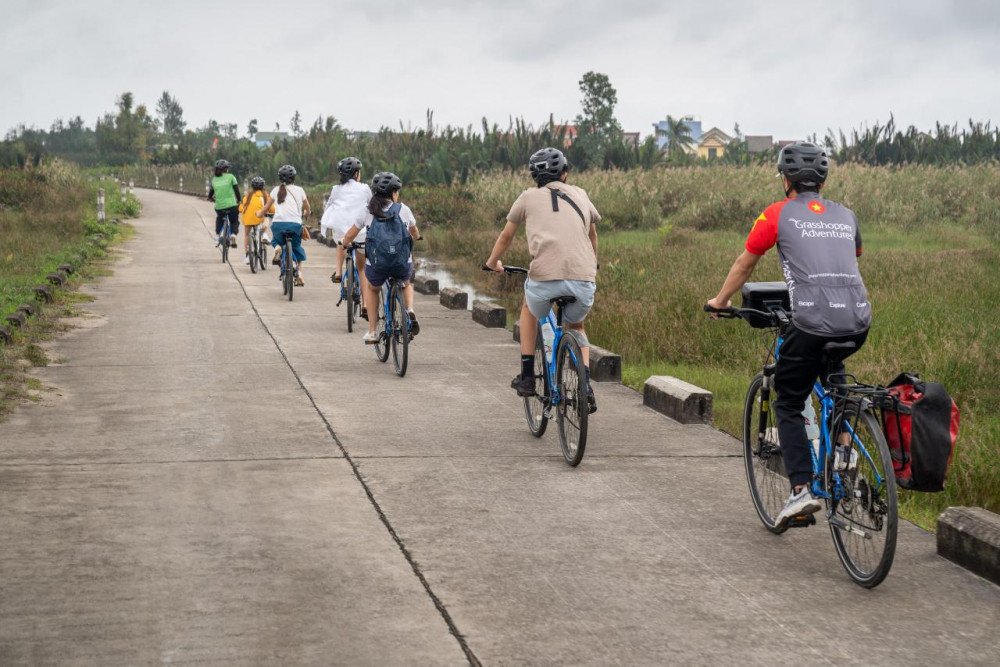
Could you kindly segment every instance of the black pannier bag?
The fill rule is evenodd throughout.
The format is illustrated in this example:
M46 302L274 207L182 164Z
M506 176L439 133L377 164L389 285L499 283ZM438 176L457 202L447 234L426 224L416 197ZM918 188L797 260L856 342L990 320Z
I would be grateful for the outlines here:
M768 312L770 307L780 307L787 313L791 313L790 299L787 285L783 282L747 282L741 290L742 302L742 307ZM757 315L750 315L745 318L749 325L754 328L768 328L772 326L772 322L767 318Z
M883 427L892 457L895 475L899 486L905 489L927 492L942 492L958 434L960 417L958 408L941 383L922 381L916 373L902 373L889 384L887 397L882 400Z

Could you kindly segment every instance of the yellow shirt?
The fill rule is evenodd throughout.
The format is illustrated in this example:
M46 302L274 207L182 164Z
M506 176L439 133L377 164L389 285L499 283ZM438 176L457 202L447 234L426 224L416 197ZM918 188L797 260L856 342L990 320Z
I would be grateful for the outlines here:
M264 208L265 196L262 191L250 191L244 196L239 209L242 214L242 224L245 226L255 226L265 221L256 217L256 213ZM273 205L268 213L274 214L274 207Z

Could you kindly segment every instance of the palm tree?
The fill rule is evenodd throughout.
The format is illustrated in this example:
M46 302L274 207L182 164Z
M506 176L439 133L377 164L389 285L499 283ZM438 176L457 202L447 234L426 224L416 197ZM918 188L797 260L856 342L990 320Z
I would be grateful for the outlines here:
M691 135L691 128L681 119L675 119L671 116L667 114L666 123L667 127L664 129L658 129L657 133L667 137L667 152L672 156L678 155L678 151L684 153L693 146L695 142Z

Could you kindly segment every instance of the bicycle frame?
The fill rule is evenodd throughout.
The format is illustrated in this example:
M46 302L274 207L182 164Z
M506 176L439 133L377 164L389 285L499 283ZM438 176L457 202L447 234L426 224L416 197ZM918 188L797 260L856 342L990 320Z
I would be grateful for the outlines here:
M387 336L386 342L388 344L392 336L396 333L391 316L391 300L390 298L393 286L399 283L399 289L403 290L402 279L391 277L386 280L382 287L382 297L384 311L386 332ZM408 336L411 328L409 314L404 311L406 318L406 327Z
M352 268L354 280L353 282L355 291L355 296L359 298L359 304L361 299L360 276L357 264L356 250L352 243L352 246L346 249L352 261ZM341 302L346 301L347 297L344 276L341 277L340 292L340 298Z

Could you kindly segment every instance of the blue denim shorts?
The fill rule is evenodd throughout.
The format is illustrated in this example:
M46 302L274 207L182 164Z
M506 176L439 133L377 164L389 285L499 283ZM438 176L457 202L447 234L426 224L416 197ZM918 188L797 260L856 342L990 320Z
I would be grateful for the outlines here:
M573 296L577 300L573 303L567 304L563 312L564 322L573 323L583 322L593 305L597 285L593 282L574 280L537 281L528 278L525 283L525 301L531 313L537 318L545 317L549 312L554 298L565 296Z
M306 255L301 242L302 224L295 222L282 222L276 221L271 224L272 238L271 245L275 247L284 247L286 234L290 238L292 245L294 259L297 261L306 261Z
M381 287L391 277L397 277L404 280L404 285L412 279L414 271L412 262L407 264L406 276L393 276L379 271L367 263L364 268L365 276L369 283L374 287Z

